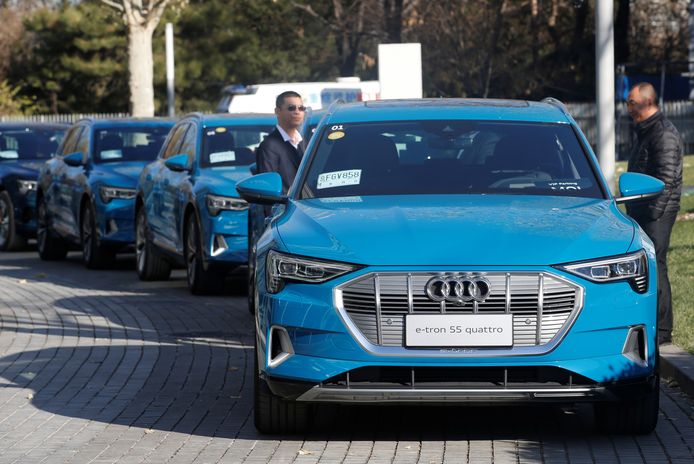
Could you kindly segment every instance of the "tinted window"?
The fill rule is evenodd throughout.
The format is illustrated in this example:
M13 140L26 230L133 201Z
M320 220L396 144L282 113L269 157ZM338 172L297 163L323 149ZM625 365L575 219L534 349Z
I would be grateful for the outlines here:
M68 131L62 147L59 154L62 155L67 155L74 152L80 134L83 129L83 126L74 126Z
M89 150L89 144L90 132L89 128L85 128L81 133L81 134L74 150L74 152L80 152L83 154L83 158L86 157Z
M473 121L415 121L354 124L330 124L323 132L302 189L302 198L363 195L406 194L520 194L574 196L602 198L603 194L586 154L579 143L575 133L569 125Z
M50 129L37 129L28 127L26 128L0 129L0 161L4 160L19 159L46 159L55 155L64 134L64 130Z
M181 146L179 150L178 149L178 154L184 154L188 155L188 160L189 166L192 161L194 157L195 153L197 137L197 128L196 124L189 124L186 132L183 138Z
M99 128L94 131L95 136L94 147L94 161L99 163L142 160L146 161L155 159L169 130L167 126L136 126L128 127Z
M225 166L248 165L255 162L255 149L269 133L273 130L273 126L220 126L218 127L208 127L204 129L203 144L203 151L201 161L202 167L217 166Z
M180 149L181 143L189 124L182 124L177 126L172 129L172 132L168 139L168 142L165 150L161 157L165 159L180 153Z

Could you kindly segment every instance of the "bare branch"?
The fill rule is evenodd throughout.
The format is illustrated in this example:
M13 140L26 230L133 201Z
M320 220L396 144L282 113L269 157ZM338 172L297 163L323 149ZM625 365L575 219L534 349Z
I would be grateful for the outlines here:
M101 2L123 13L124 9L124 8L122 4L113 0L101 0Z

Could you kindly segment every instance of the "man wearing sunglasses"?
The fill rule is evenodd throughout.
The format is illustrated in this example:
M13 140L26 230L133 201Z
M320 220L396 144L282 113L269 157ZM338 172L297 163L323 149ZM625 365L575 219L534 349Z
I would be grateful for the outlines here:
M301 96L297 92L287 91L277 95L275 113L277 117L277 124L275 130L269 134L259 146L256 152L257 168L257 173L270 172L276 172L281 175L283 186L283 193L286 193L293 182L299 165L305 149L305 143L298 129L302 125L306 109L303 104Z

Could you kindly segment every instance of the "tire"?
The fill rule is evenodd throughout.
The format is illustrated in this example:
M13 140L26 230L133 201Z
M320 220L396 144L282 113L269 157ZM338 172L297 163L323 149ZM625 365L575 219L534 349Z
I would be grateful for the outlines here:
M273 394L265 381L261 378L258 363L257 344L254 353L254 425L259 432L269 434L293 434L305 432L310 427L313 407L309 404L285 400Z
M186 218L184 257L185 255L187 279L189 289L192 294L207 294L220 293L224 286L225 272L216 272L212 269L205 270L203 261L202 250L202 244L198 222L194 212Z
M0 251L11 251L26 247L26 238L17 233L14 212L14 208L11 197L7 191L0 191Z
M659 408L659 378L657 378L655 389L645 397L640 399L623 401L611 403L595 403L594 408L596 425L601 432L612 434L618 434L641 435L650 433L654 430L658 420Z
M94 207L91 203L86 203L81 214L80 232L83 254L83 262L88 269L101 269L106 268L112 265L115 258L115 251L99 243Z
M65 241L60 238L55 236L51 230L49 224L47 207L43 197L39 197L37 204L37 247L40 258L45 261L52 261L64 259L68 251L68 247Z
M253 252L254 248L252 231L251 217L249 213L248 226L248 271L247 280L248 284L247 287L248 298L247 296L248 304L248 310L251 315L255 315L255 253Z
M144 207L138 210L136 218L136 229L135 233L136 239L136 268L139 279L143 281L149 281L164 280L168 279L171 273L171 266L165 259L159 256L149 238L149 234L146 216Z

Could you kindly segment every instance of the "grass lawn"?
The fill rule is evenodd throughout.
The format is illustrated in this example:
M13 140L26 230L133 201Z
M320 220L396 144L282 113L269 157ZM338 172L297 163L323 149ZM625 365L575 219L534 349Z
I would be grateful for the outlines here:
M680 212L672 233L670 247L668 254L668 269L672 290L674 310L674 321L673 340L677 345L690 352L694 353L694 192L686 193L687 187L694 188L694 155L689 155L684 158L684 173L683 182L684 188ZM616 167L618 175L626 169L626 162L619 162Z

